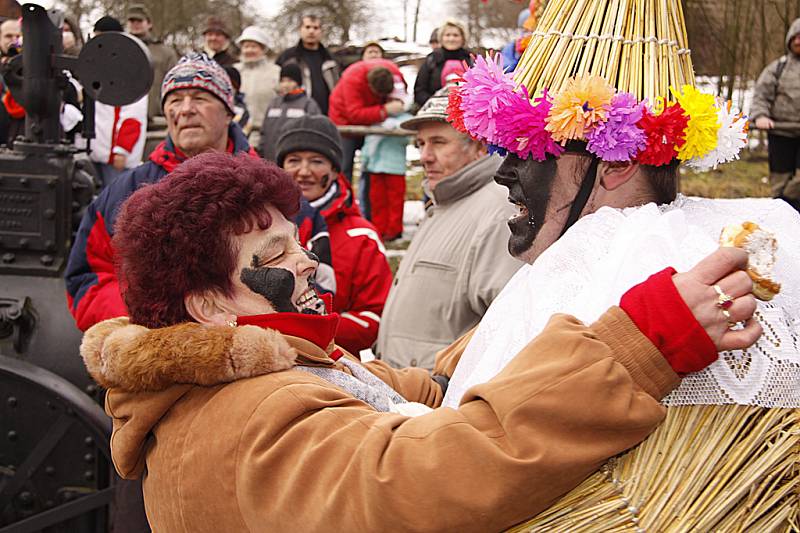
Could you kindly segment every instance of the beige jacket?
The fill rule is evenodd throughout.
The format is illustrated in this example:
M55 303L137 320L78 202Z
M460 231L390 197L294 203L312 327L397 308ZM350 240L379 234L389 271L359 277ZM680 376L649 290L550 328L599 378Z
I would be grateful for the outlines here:
M346 368L327 357L334 345L323 350L306 340L252 327L206 327L191 323L155 331L114 319L96 325L86 333L81 351L91 375L109 389L105 409L113 419L112 454L116 470L125 478L144 476L144 495L148 519L156 532L333 531L499 531L540 512L598 468L606 459L640 442L664 418L665 410L658 402L679 380L656 349L619 308L613 308L589 328L567 316L557 316L495 379L470 390L458 410L442 408L418 417L378 412L331 383L291 367L296 356L298 364ZM443 395L439 386L421 369L394 370L378 360L365 366L409 400L437 407ZM465 337L442 354L440 370L452 369L469 339Z
M395 367L418 366L429 369L433 367L435 354L475 326L510 278L524 264L508 255L508 241L511 233L506 223L516 210L507 200L508 190L493 181L493 176L502 160L496 156L489 156L476 161L439 183L431 195L434 201L402 260L383 311L376 352L378 357Z
M264 58L258 61L252 62L241 61L233 65L241 74L241 86L240 90L244 95L247 108L251 118L250 124L258 127L250 132L244 132L249 134L248 141L251 146L260 146L260 128L262 124L268 107L272 99L276 96L280 79L280 67L271 61Z

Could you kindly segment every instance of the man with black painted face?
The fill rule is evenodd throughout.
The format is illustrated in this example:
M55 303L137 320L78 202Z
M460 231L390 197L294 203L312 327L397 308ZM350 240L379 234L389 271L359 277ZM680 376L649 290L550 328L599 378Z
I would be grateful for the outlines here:
M672 202L677 195L678 173L678 160L666 166L655 167L632 162L603 162L586 152L582 143L574 142L569 144L565 153L558 158L551 157L541 163L530 158L523 160L513 154L508 154L495 175L495 182L508 188L508 200L518 208L518 214L507 222L512 233L507 246L512 255L530 264L580 218L595 212L602 207L622 208L643 205L650 202L661 204Z
M114 242L130 316L98 323L85 336L81 351L90 374L107 389L106 410L113 419L112 453L116 469L125 478L142 477L148 518L154 531L195 532L263 530L334 531L389 530L400 524L410 530L500 531L540 511L583 480L605 460L643 439L665 415L657 401L680 381L672 366L690 360L706 365L719 350L750 345L753 331L730 332L709 283L721 282L738 301L730 308L736 319L748 319L742 296L750 287L742 279L746 253L733 249L715 253L689 272L636 285L619 308L614 306L590 327L566 316L555 316L542 334L518 353L504 373L471 391L455 409L438 409L453 367L439 367L435 376L420 368L393 369L381 360L363 364L334 343L338 314L324 314L309 284L317 263L298 245L292 219L302 195L290 176L269 163L241 155L207 153L188 160L164 180L135 192L122 209ZM680 331L667 331L657 347L643 334L661 309L684 308ZM456 362L469 336L448 348Z

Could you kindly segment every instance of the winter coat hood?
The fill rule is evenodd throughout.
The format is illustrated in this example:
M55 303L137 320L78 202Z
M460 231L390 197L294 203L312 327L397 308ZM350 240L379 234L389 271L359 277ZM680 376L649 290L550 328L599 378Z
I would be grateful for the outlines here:
M791 53L790 45L792 38L800 33L800 18L798 18L793 21L786 35L785 42L785 46L787 50Z
M297 352L279 332L251 325L235 327L225 326L206 326L196 323L186 323L159 329L150 329L129 322L126 316L97 323L85 333L80 351L88 372L96 382L105 388L120 388L131 392L160 391L179 384L191 384L211 386L293 367Z

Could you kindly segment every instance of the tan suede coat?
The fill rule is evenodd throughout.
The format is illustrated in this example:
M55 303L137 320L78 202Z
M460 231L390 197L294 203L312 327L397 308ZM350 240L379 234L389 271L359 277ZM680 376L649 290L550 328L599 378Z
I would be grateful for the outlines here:
M679 381L660 354L620 309L614 307L589 328L569 316L557 316L494 380L470 389L458 410L442 408L417 418L379 412L335 386L309 373L289 369L296 355L298 364L339 366L308 341L252 327L206 327L190 324L152 331L117 320L101 323L88 331L81 350L91 374L101 383L110 387L105 408L113 419L112 454L117 471L126 479L143 475L147 515L155 532L324 531L499 531L538 513L597 469L606 459L640 442L666 415L658 400ZM376 361L365 366L408 399L436 407L442 399L442 390L422 369L396 370ZM469 340L463 337L439 356L439 370L449 374Z

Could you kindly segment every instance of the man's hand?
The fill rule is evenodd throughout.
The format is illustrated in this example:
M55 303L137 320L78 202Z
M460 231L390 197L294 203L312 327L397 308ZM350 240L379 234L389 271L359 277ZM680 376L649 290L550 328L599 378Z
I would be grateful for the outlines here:
M391 100L385 104L384 107L388 115L395 116L403 112L404 106L402 102L398 100Z
M745 271L748 260L747 253L740 249L731 247L723 247L708 256L688 272L675 274L672 279L678 291L698 322L705 330L719 351L744 349L756 342L762 332L762 327L752 317L756 309L756 302L752 294L752 281ZM727 310L731 317L726 317L718 303L720 298L713 285L718 286L723 292L733 298L732 304ZM731 329L730 323L744 322L744 328Z
M759 116L755 121L755 126L759 129L766 130L774 128L774 122L769 117L763 116Z
M126 160L126 156L121 154L114 154L113 159L111 164L115 169L120 171L125 169Z

